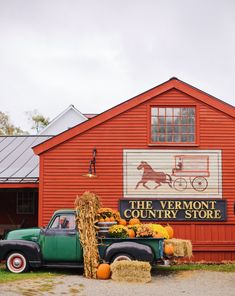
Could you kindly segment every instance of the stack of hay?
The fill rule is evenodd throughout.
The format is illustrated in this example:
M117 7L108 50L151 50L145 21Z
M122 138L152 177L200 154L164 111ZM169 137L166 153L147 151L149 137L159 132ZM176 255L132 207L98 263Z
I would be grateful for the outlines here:
M177 257L188 257L188 258L192 257L192 244L190 240L177 239L173 238L172 239L168 239L164 241L165 245L173 245L174 249L174 253L173 255Z
M116 281L137 282L146 283L151 281L151 275L150 270L151 272L151 266L148 262L136 261L128 261L124 260L122 261L118 261L111 264L112 279Z
M81 197L77 196L75 203L77 215L77 221L81 244L83 249L84 265L84 273L85 277L90 278L96 278L96 274L99 263L98 243L96 233L95 224L98 211L100 204L98 196L96 194L88 192L84 192L84 193Z

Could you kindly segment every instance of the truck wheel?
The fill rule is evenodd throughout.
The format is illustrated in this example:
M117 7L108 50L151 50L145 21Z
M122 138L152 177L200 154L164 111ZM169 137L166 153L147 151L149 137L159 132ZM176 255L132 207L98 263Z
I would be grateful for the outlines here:
M124 260L130 261L134 259L128 254L122 253L123 254L119 253L121 254L117 254L113 256L111 261L113 262L111 263Z
M15 273L20 273L24 272L28 270L28 263L26 258L22 253L14 252L7 257L6 263L6 267L10 272Z

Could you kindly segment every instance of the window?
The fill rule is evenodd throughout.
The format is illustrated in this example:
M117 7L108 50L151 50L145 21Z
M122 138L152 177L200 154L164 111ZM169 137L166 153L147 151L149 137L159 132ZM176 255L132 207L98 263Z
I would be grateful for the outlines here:
M57 229L67 229L71 230L75 229L75 216L71 214L64 214L66 215L61 215L56 217L50 227L50 228Z
M151 107L151 143L168 144L174 144L178 143L182 144L188 144L186 143L192 144L196 142L196 136L195 130L196 116L195 107Z
M34 214L34 205L35 195L36 193L32 191L19 191L21 192L17 192L17 214Z

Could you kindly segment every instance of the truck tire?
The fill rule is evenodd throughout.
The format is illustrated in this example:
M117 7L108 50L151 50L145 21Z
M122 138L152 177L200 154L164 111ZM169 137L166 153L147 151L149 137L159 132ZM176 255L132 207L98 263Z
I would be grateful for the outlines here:
M27 259L24 254L23 254L19 252L13 252L9 254L6 260L6 266L7 270L13 273L20 273L25 272L27 271L29 267Z
M132 256L128 255L130 254L122 253L118 253L120 254L115 254L112 258L111 263L114 263L115 262L124 260L129 261L133 260Z

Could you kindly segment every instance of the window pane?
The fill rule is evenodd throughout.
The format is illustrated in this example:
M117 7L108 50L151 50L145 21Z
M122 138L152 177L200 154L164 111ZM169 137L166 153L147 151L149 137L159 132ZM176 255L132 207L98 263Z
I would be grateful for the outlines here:
M174 124L177 125L181 124L181 118L180 117L176 117L175 119L174 117Z
M173 108L166 108L166 116L173 116Z
M159 116L164 116L165 118L165 108L159 108Z
M182 133L181 141L183 142L187 142L187 135L183 134Z
M168 133L172 133L173 129L171 125L167 125L166 128L166 132Z
M168 125L172 125L173 121L173 118L171 117L166 117L166 124Z
M191 125L189 126L188 127L188 132L190 133L194 133L194 129L195 131L194 126L195 125Z
M173 136L174 142L180 142L181 140L180 134L174 134L174 138Z
M158 138L157 134L152 134L151 138L152 142L158 142L159 140L159 136Z
M158 123L158 118L156 117L152 117L151 120L151 124L153 125L157 125Z
M158 127L156 126L152 126L151 131L152 136L153 135L157 133L158 131Z
M165 142L165 135L159 135L159 142Z
M172 142L173 140L173 135L172 134L168 134L166 137L166 141L168 142Z
M151 115L153 116L157 116L158 114L158 108L151 108Z
M195 118L194 117L190 117L188 118L189 124L194 124L195 122Z
M181 124L187 124L188 122L188 118L186 117L182 117L181 120Z
M188 108L181 108L181 116L188 116Z
M181 132L183 133L187 133L188 131L188 126L187 125L183 125L181 128Z
M191 116L195 116L195 108L188 108L188 115Z
M174 108L174 117L179 116L180 116L180 108Z
M53 222L53 223L50 228L59 228L59 216L57 216Z
M194 142L195 141L195 137L194 134L189 134L188 137L188 142Z
M165 124L165 117L159 116L159 124Z
M160 128L159 129L161 134L164 134L166 129L165 126L160 126Z
M174 133L180 133L181 129L181 126L175 125L174 128Z

